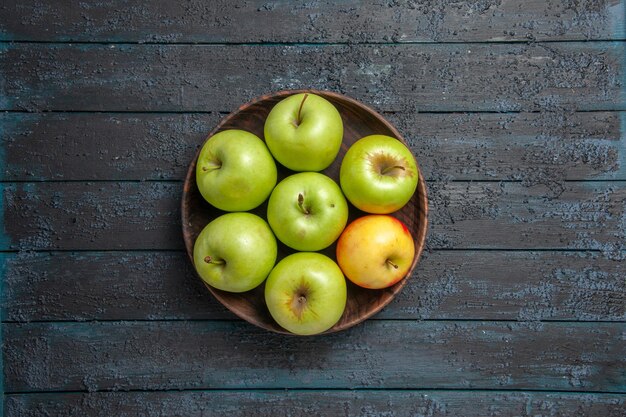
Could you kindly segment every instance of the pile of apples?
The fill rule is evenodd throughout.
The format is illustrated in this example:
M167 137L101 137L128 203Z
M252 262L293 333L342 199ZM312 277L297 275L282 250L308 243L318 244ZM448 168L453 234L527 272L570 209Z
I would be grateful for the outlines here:
M373 135L362 138L349 147L341 163L339 184L321 172L337 158L343 140L343 121L333 104L318 95L303 93L290 96L277 103L266 118L264 126L265 142L252 133L235 129L222 131L209 138L201 150L197 161L196 178L199 190L206 201L217 208L229 212L214 219L201 231L194 244L193 263L199 275L207 284L224 291L247 292L265 281L265 301L271 315L280 326L297 335L311 335L326 331L339 321L345 309L347 298L346 277L359 286L376 290L393 285L407 274L413 261L415 250L411 233L403 223L389 214L402 208L413 196L418 182L418 171L413 155L403 143L389 136ZM276 263L278 251L277 240L297 251ZM349 209L347 200L366 214L347 225ZM277 184L277 162L295 172ZM249 211L267 201L267 221ZM336 262L320 252L336 242Z

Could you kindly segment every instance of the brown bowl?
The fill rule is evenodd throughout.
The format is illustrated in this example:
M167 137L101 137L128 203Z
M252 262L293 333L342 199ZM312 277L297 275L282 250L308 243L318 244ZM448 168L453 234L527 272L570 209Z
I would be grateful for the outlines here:
M223 119L209 135L207 139L221 131L229 129L242 129L253 133L263 139L264 135L264 122L271 109L281 100L293 94L307 92L321 96L334 104L341 114L344 125L343 143L338 156L330 167L321 172L339 182L339 171L342 159L350 145L362 137L373 134L382 134L394 137L406 145L406 142L397 130L388 121L375 111L355 100L337 93L312 90L292 90L262 96L244 105ZM348 280L348 297L346 307L342 317L327 333L343 330L353 326L372 316L386 306L404 286L420 257L424 247L427 228L427 193L425 183L420 171L417 190L408 204L392 215L404 222L412 233L415 245L415 256L407 276L391 287L379 290L364 289L353 284ZM195 240L206 224L224 213L210 205L203 199L197 188L195 174L199 150L190 165L185 180L182 201L182 224L184 240L189 257L193 264L193 248ZM264 300L264 284L246 293L229 293L206 285L209 290L222 304L239 317L262 328L279 333L291 334L276 323L269 313ZM279 243L278 256L279 260L295 251ZM365 214L349 204L349 222ZM267 202L252 211L266 220ZM279 180L294 173L278 164ZM336 260L334 244L321 253L323 253Z

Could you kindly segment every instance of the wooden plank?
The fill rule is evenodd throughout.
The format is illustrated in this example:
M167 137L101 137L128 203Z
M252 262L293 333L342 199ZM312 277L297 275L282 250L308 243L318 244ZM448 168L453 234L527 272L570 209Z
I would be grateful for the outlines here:
M386 115L400 130L407 140L420 165L426 179L487 180L501 179L514 180L527 180L532 177L557 182L564 180L607 179L626 179L626 113L622 112L557 112L490 114L424 114L407 112Z
M72 249L183 249L182 233L180 223L180 200L182 196L182 183L160 182L111 182L77 183L60 182L56 183L23 183L3 185L5 234L0 242L11 242L8 248L21 250Z
M179 252L99 252L59 253L34 253L4 254L6 272L4 276L3 312L5 320L15 321L49 320L92 320L208 319L235 319L232 315L213 298L195 274L186 253Z
M428 182L430 210L428 248L487 249L553 249L602 250L605 256L620 258L626 247L626 224L623 219L626 212L626 184L619 182L593 182L541 183L545 179L529 177L525 183L469 182ZM23 250L183 249L180 222L181 182L56 182L51 183L20 183L4 184L3 195L5 232L0 238L1 249Z
M567 2L552 0L509 0L476 2L415 2L411 1L367 2L349 1L335 2L327 0L313 2L252 0L220 1L208 3L198 0L182 2L154 1L135 1L130 4L122 0L93 3L74 1L40 3L36 0L16 1L3 6L5 18L0 26L0 40L64 41L171 42L385 42L563 40L624 39L624 2L617 0L605 0L589 2Z
M625 43L616 42L572 43L541 44L314 45L297 46L273 45L137 45L5 44L0 47L0 71L6 75L0 94L0 110L183 111L231 111L252 98L271 91L298 88L316 88L342 92L384 111L472 111L579 110L626 110L626 93L623 87Z
M548 323L369 321L344 332L318 337L288 337L268 332L239 321L196 321L192 322L112 322L4 324L5 389L11 393L35 391L82 390L131 390L278 388L437 388L446 389L489 388L621 392L625 387L623 323Z
M501 179L526 179L529 175L550 178L554 181L596 179L626 179L626 112L562 112L487 114L480 113L454 114L406 112L385 114L387 118L400 129L417 157L424 176L428 179L486 180ZM0 113L0 123L4 132L0 139L4 144L4 168L0 173L0 178L6 181L53 180L104 180L183 179L188 165L208 133L217 123L221 115L217 113L202 114L90 113Z
M375 319L581 320L626 321L626 266L623 261L611 260L598 253L467 251L435 251L425 255L404 289ZM111 252L39 253L25 252L17 254L6 254L0 258L5 264L2 304L4 320L23 322L33 321L135 320L236 319L214 299L195 275L192 266L184 252Z
M377 390L357 391L210 391L156 392L113 392L56 394L15 394L7 396L6 417L39 417L44 410L54 416L173 416L272 416L283 415L336 416L373 416L377 415L394 416L427 416L436 417L451 416L482 417L487 415L498 416L563 416L620 417L625 405L623 396L611 394L581 394L530 392L474 391L382 391Z
M4 144L4 162L1 178L8 181L51 180L108 180L183 179L189 164L198 148L222 116L218 113L200 114L171 114L69 113L5 113L0 115L0 121L4 134L0 139Z
M428 244L433 248L478 248L489 249L502 248L535 249L539 248L580 249L593 249L602 251L606 256L621 258L621 253L626 248L624 216L626 209L626 186L622 183L612 182L552 183L547 179L529 177L527 183L457 183L429 182L429 228Z

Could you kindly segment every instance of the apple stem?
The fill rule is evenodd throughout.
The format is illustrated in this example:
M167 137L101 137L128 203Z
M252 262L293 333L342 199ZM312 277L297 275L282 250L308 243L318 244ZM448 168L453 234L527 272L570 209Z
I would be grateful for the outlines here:
M204 171L211 171L216 170L221 168L221 163L216 163L218 164L211 164L207 166L203 166L202 169Z
M302 193L301 192L298 196L298 206L303 213L307 215L310 214L309 210L304 207L304 197Z
M218 259L216 260L211 257L211 256L207 256L203 259L206 263L210 263L218 265L222 265L225 264L225 261Z
M400 268L398 266L398 265L393 262L389 259L387 259L386 262L387 263L391 266L395 268L396 269Z
M300 104L298 111L296 122L296 126L299 126L301 122L301 112L305 101L308 97L308 93L305 93L303 98Z
M388 174L391 171L395 169L400 169L404 171L406 167L398 165L393 165L395 166L390 166L386 167L381 170L381 174L384 175Z

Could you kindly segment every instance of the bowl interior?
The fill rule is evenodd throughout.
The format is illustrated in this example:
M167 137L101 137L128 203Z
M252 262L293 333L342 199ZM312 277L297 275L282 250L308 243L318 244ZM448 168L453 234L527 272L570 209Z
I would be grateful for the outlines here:
M406 144L399 132L379 114L368 107L351 98L332 92L310 90L282 91L280 93L260 97L244 105L223 119L208 137L220 131L230 129L241 129L251 132L264 140L264 121L275 104L290 95L305 92L316 94L325 98L335 105L342 117L344 125L343 143L338 156L332 165L321 172L339 182L339 169L344 156L350 145L362 137L373 134L382 134L394 137ZM417 190L410 202L392 215L404 222L412 233L415 244L415 258L406 277L391 287L379 290L364 289L353 284L348 280L348 301L343 315L338 323L326 332L332 332L346 329L368 318L386 306L402 288L416 265L423 250L427 227L427 205L426 186L420 172ZM196 186L195 174L197 153L189 167L184 186L182 202L182 218L183 234L188 255L193 263L193 248L195 240L204 226L217 217L225 213L211 206L203 199ZM289 333L273 320L265 304L264 297L264 284L246 293L231 293L219 290L208 285L208 289L221 303L238 316L262 328L279 333ZM279 243L278 261L295 251ZM365 214L349 204L349 222ZM251 211L266 220L267 202ZM277 163L280 180L294 173ZM335 260L335 244L321 252Z

